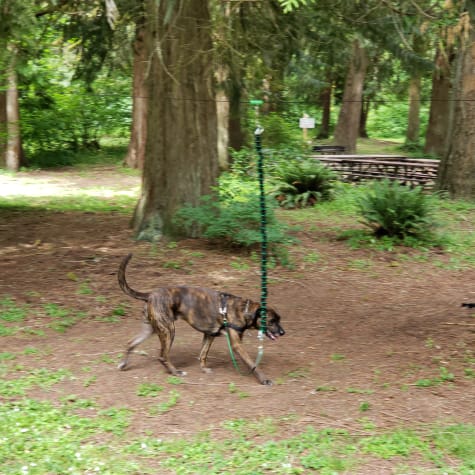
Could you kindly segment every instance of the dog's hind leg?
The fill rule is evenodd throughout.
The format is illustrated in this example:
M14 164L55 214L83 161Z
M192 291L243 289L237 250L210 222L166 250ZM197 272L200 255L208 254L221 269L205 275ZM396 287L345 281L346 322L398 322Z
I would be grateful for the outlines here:
M127 366L130 354L136 347L152 335L154 331L150 323L144 321L142 324L142 331L138 334L128 342L125 354L123 358L118 365L118 369L125 370Z
M169 373L175 376L185 376L187 373L184 371L178 370L171 362L169 358L170 351L174 340L175 332L175 326L173 321L169 321L167 325L163 325L159 324L155 326L155 331L157 332L161 345L161 349L160 353L159 360Z
M207 367L206 364L208 354L211 346L214 340L214 336L204 334L203 336L202 345L199 357L200 365L202 371L206 373L211 373L212 369Z
M169 358L170 352L175 336L175 325L173 315L170 310L169 306L164 299L157 298L155 301L152 301L148 308L150 320L154 330L157 334L159 338L161 346L159 360L169 373L176 376L182 376L186 375L186 372L177 369L171 362Z

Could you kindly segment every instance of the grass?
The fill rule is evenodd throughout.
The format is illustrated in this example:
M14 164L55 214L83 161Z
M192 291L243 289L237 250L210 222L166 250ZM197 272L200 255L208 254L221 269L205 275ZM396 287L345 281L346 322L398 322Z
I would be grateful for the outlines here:
M357 472L358 466L376 460L394 460L399 466L408 465L414 472L431 466L431 473L469 474L475 466L475 427L467 424L396 429L392 431L380 431L376 429L364 436L359 436L348 431L334 428L319 429L308 427L291 436L286 435L282 425L290 422L280 419L264 418L252 421L244 419L228 420L222 424L223 436L218 439L213 438L208 431L192 436L168 441L149 436L123 437L130 423L131 412L123 408L99 409L94 402L70 396L58 404L26 398L22 400L0 404L0 420L2 424L0 459L3 474L85 473L116 474L140 473L149 474L167 470L182 474L262 474L266 473L285 474L300 474L309 473L332 474ZM85 410L89 416L81 415Z

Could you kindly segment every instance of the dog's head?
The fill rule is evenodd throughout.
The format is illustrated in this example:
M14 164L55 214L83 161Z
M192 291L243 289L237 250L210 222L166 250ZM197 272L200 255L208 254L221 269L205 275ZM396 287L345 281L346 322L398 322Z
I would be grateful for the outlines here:
M282 336L286 333L280 324L281 317L276 311L271 308L267 307L266 318L266 331L265 333L268 338L275 341L278 337ZM258 308L256 312L255 325L256 329L261 329L262 325L262 313L261 308Z

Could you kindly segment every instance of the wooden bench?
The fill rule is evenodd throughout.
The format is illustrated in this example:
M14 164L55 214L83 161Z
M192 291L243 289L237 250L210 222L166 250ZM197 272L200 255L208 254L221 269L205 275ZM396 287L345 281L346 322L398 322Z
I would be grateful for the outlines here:
M346 147L338 145L316 145L312 147L312 151L317 152L323 154L340 154L345 153L346 149Z
M324 155L319 156L315 155L314 158L327 166L337 172L343 181L355 182L372 179L387 179L411 186L421 186L425 189L430 189L434 187L437 176L439 161L430 159L414 159L406 157L382 155Z

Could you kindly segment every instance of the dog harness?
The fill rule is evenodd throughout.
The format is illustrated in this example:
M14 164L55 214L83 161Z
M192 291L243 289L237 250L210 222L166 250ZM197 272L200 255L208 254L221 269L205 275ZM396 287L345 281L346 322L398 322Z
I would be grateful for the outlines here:
M223 317L223 324L219 330L215 335L219 335L221 330L224 329L230 328L236 331L241 334L245 331L248 326L240 327L232 323L227 321L227 314L228 312L227 299L232 295L224 293L220 293L220 299L219 312ZM248 298L246 301L246 307L244 311L244 316L249 316L249 309L250 301ZM254 324L257 319L257 312L256 316L253 320L252 324Z

